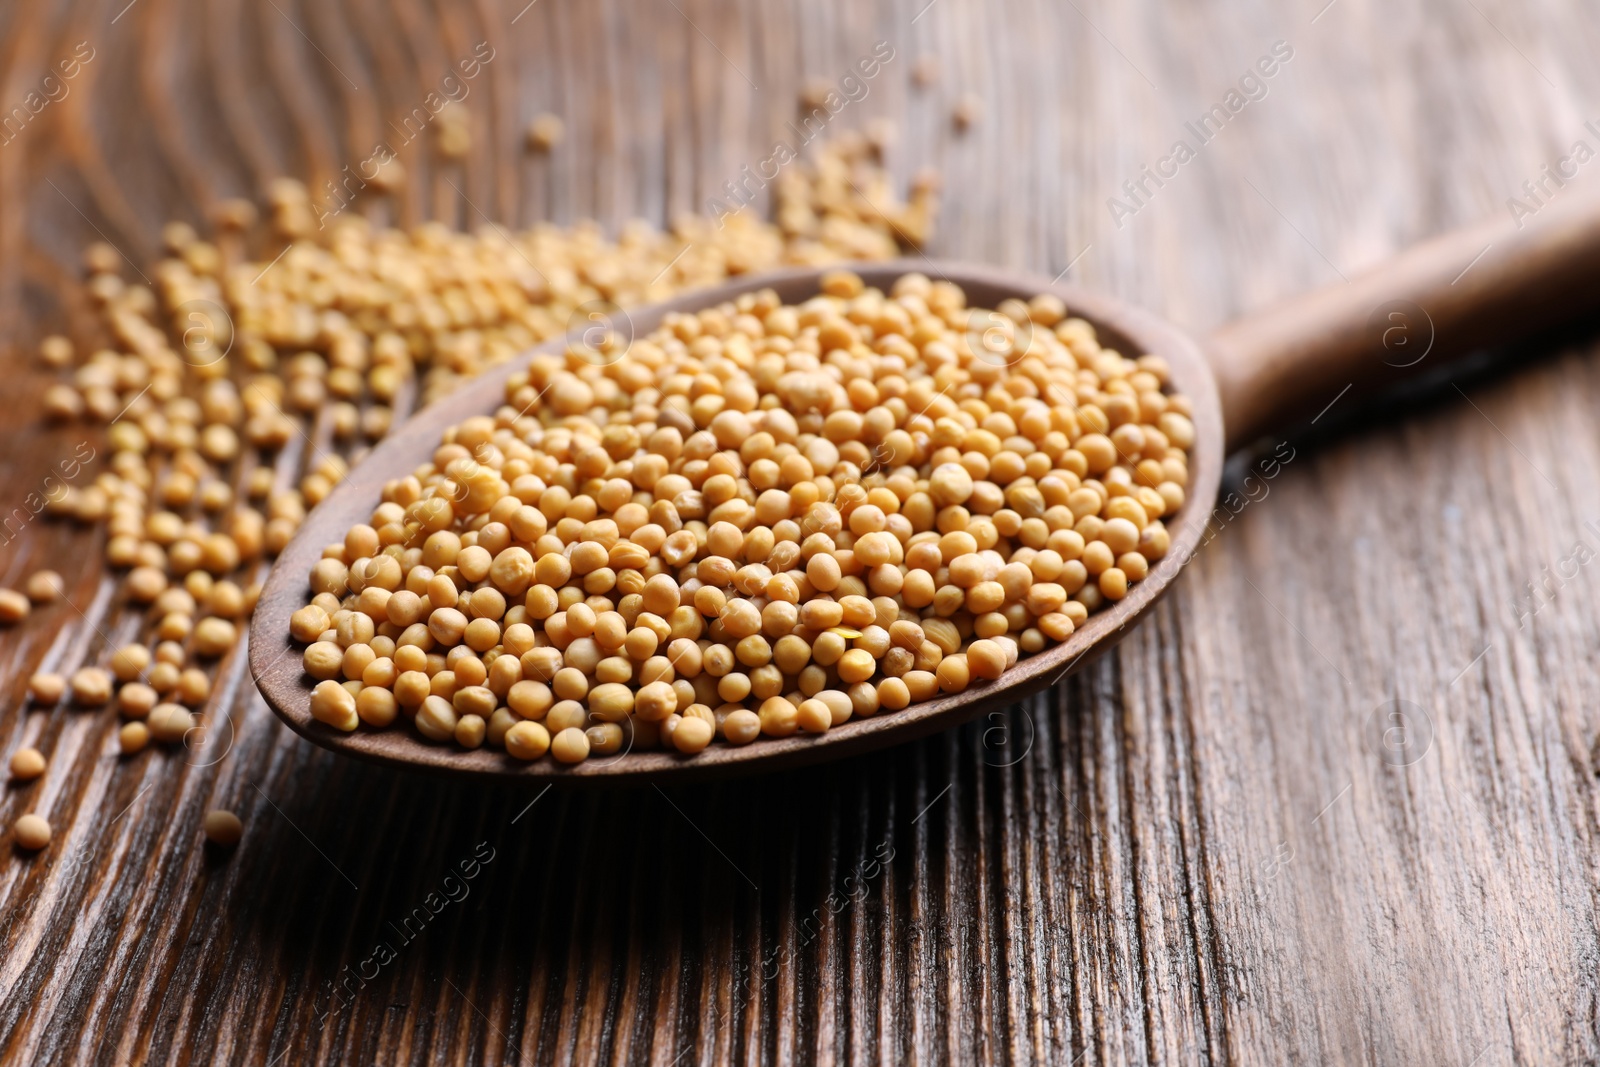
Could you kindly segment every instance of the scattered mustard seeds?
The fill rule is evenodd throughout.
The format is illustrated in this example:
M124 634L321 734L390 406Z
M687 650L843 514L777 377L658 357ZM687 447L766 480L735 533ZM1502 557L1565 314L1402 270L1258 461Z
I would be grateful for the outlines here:
M696 314L678 314L632 344L575 345L510 377L502 409L452 427L426 465L386 485L370 520L325 549L309 575L312 599L290 619L313 688L312 716L339 731L388 727L403 716L426 741L502 747L515 759L578 763L593 756L664 747L690 756L711 746L812 733L1001 678L1022 657L1064 640L1094 611L1125 596L1170 547L1163 518L1183 506L1193 432L1187 399L1170 391L1165 362L1102 348L1091 325L1050 295L974 310L959 287L908 273L885 294L845 269L824 275L821 296L791 307L766 290Z
M150 743L179 744L201 720L217 660L233 647L256 604L265 567L366 449L413 409L546 338L628 308L772 267L890 258L928 237L936 211L937 185L921 182L902 199L865 137L849 133L785 168L773 184L774 219L768 223L746 209L719 218L684 216L663 231L636 220L608 238L595 223L459 233L434 222L403 231L372 225L353 204L331 218L303 184L275 181L265 211L238 199L220 204L212 240L182 222L162 229L164 257L135 276L116 249L101 242L85 250L85 296L99 316L39 342L40 366L61 375L43 394L44 419L96 426L94 450L74 454L84 472L47 499L47 516L105 528L105 564L122 575L118 596L146 619L137 638L85 665L34 674L28 687L34 705L55 706L69 693L78 708L116 707L119 750L132 756ZM485 651L456 671L464 697L435 702L421 719L442 743L500 746L529 758L544 756L564 728L577 730L557 747L562 758L617 754L634 741L621 720L590 722L577 671L564 675L539 723L519 716L503 701L513 659L490 676ZM388 727L433 695L427 655L360 627L344 633L324 614L342 677L358 668L375 683L354 696L354 716L370 728ZM527 607L487 589L463 610L462 645L493 651ZM18 590L0 590L0 624L14 624L66 592L59 575L38 571ZM455 107L440 119L437 147L446 158L460 158L471 149L469 114ZM558 117L539 116L530 131L533 148L553 149L565 134ZM381 196L405 182L404 169L392 161L368 185ZM701 731L655 728L689 746ZM541 697L520 689L514 707L536 707ZM625 642L635 652L654 634L646 628ZM751 729L745 717L733 716L730 737ZM347 658L342 640L373 652ZM349 710L335 698L327 714Z

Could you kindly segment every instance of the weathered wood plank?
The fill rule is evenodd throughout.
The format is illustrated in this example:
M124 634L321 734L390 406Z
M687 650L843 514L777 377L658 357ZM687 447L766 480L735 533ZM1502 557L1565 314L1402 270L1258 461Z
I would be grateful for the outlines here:
M70 601L0 640L0 740L51 754L46 780L0 793L0 819L47 811L57 835L46 854L0 860L0 1057L31 1062L901 1062L1573 1062L1600 1059L1596 1001L1596 612L1593 568L1578 566L1521 626L1512 604L1581 542L1600 552L1596 346L1587 334L1371 419L1289 438L1295 457L1197 559L1174 596L1110 657L1026 708L875 759L714 788L541 796L422 780L334 760L279 729L234 661L219 697L234 734L184 754L117 758L108 716L26 708L26 674L99 656L129 624L91 566L92 538L40 520L0 551L0 581L13 582L50 559L67 571ZM1493 211L1591 130L1600 26L1555 6L1354 0L1296 5L862 3L424 4L57 2L0 7L0 106L18 104L54 60L87 39L97 58L0 153L0 306L6 319L8 408L29 412L47 382L26 353L39 334L67 327L87 343L88 307L70 290L80 248L101 233L144 265L168 217L200 222L221 197L261 194L280 173L323 182L360 161L478 40L497 50L469 97L474 147L464 164L439 165L421 140L400 150L412 180L394 210L397 221L670 220L771 149L806 79L835 79L881 39L897 53L838 128L889 117L898 132L887 159L899 178L937 164L948 187L936 253L1070 274L1200 330L1278 295L1350 274L1414 239ZM1280 39L1295 52L1244 111L1119 227L1106 206ZM15 508L79 436L0 422L0 511ZM410 938L397 929L482 841L495 851L460 898ZM220 804L244 816L245 842L228 858L200 848L200 816ZM523 153L520 131L540 109L564 115L569 139L548 157ZM1416 705L1409 735L1384 742L1371 716L1396 697ZM950 109L969 92L985 103L980 123L957 135ZM911 64L930 52L942 59L937 85L913 88ZM358 979L379 942L396 958Z

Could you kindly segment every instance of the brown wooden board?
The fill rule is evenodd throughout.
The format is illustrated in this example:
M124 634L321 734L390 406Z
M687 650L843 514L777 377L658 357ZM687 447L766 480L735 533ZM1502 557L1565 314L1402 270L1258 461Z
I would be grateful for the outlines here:
M0 636L3 751L34 743L52 759L44 780L0 793L0 1058L14 1062L468 1063L1205 1062L1566 1063L1597 1059L1596 576L1573 549L1600 550L1596 345L1583 333L1353 424L1338 401L1269 477L1223 485L1229 517L1148 619L1092 667L1015 709L912 744L819 767L703 786L565 791L432 778L333 756L284 729L253 688L242 649L227 661L206 745L119 759L110 713L27 710L26 674L101 657L132 630L94 564L95 537L40 520L0 550L0 583L50 564L67 575L69 599ZM321 184L360 159L479 40L497 51L472 92L473 153L443 168L417 146L397 220L656 219L699 208L745 165L767 157L807 80L835 80L883 39L896 55L838 126L888 116L899 134L888 159L901 179L932 163L947 183L934 255L1057 276L1115 296L1200 335L1244 310L1355 273L1423 237L1509 209L1552 166L1595 135L1600 25L1580 11L1501 3L895 3L444 3L48 0L0 6L0 109L23 106L49 68L86 40L96 56L0 150L0 310L9 340L0 426L0 510L9 514L86 435L32 423L45 384L30 344L91 314L71 286L83 244L104 237L147 266L169 217L199 223L222 196L259 195L282 172ZM1188 162L1116 221L1107 207L1281 40L1294 53ZM244 817L245 840L230 856L203 848L199 822L217 805ZM50 817L55 841L34 858L10 852L9 824L28 809ZM568 139L549 156L523 154L521 129L541 109L566 118ZM958 135L950 113L968 92L984 102L979 123ZM939 82L918 91L909 70L922 55L941 58ZM1404 735L1383 731L1397 698L1411 712ZM1589 161L1567 185L1599 181Z

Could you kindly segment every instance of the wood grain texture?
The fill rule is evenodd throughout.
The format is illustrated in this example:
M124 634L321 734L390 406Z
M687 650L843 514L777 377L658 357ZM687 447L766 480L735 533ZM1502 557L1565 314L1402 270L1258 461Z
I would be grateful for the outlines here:
M1599 1059L1596 742L1600 625L1593 567L1565 565L1578 541L1600 552L1600 375L1593 335L1578 334L1360 419L1337 404L1268 476L1236 477L1215 537L1148 621L1090 671L1008 713L876 757L711 787L549 793L430 780L332 757L283 730L252 689L240 652L226 662L211 737L185 754L118 759L109 715L26 710L26 673L98 657L130 631L85 534L38 521L0 552L0 583L50 562L68 575L70 599L0 637L4 750L36 743L53 761L44 781L0 794L0 819L46 812L57 833L46 853L0 857L0 1058L15 1062L471 1063L1202 1062L1573 1063ZM39 334L83 322L90 311L69 286L82 245L102 234L145 265L168 217L199 222L221 196L258 195L281 172L321 182L356 160L480 39L498 50L473 92L474 152L464 165L437 166L419 143L400 155L412 177L393 222L657 218L698 207L776 138L805 79L834 78L883 39L897 56L841 125L887 116L898 124L897 173L935 163L947 179L936 254L1068 276L1202 333L1249 307L1356 272L1424 236L1492 214L1581 140L1600 100L1600 26L1553 2L1045 3L685 1L664 4L277 0L46 0L0 6L0 107L11 109L81 40L97 57L0 152L0 310L10 342L0 434L0 503L8 514L83 437L32 425L44 378L25 353ZM1295 51L1254 99L1119 228L1106 206L1281 39ZM567 117L569 140L548 158L522 154L519 130L545 108ZM229 857L201 848L200 819L214 805L240 812L247 835ZM980 124L957 136L949 110L968 91L986 103ZM909 66L926 53L942 58L938 85L914 91ZM1383 731L1396 698L1414 705L1406 734Z

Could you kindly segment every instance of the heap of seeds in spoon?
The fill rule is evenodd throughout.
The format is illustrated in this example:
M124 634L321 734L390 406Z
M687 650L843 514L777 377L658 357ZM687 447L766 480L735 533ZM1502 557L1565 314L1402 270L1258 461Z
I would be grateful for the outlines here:
M255 602L263 569L362 451L412 408L543 339L607 315L612 305L635 306L751 271L790 265L887 258L927 235L935 206L933 181L919 180L908 203L898 200L866 141L856 135L822 148L814 162L792 164L775 183L774 224L745 211L723 218L683 217L664 233L634 222L612 241L593 223L510 232L494 225L468 235L431 223L406 232L370 225L353 211L324 223L304 185L287 180L275 184L265 226L247 201L223 204L214 241L179 222L162 231L168 257L141 271L107 243L87 250L87 296L99 317L40 343L40 360L63 379L45 391L44 412L53 422L104 425L106 450L95 437L70 458L71 476L47 481L39 510L108 529L105 559L121 577L118 600L145 614L137 639L124 647L95 647L69 678L48 670L31 678L33 705L115 706L122 717L120 748L131 755L155 741L188 744ZM59 617L64 582L52 572L38 572L22 591L0 590L0 624L16 625L33 613Z
M450 428L428 464L385 485L381 504L312 567L310 603L292 615L292 636L303 643L314 718L342 731L406 724L432 742L499 746L518 759L569 762L664 747L684 753L811 733L998 679L1023 656L1065 640L1090 612L1122 597L1170 547L1162 518L1182 507L1193 428L1187 399L1169 391L1165 361L1101 348L1093 328L1049 294L980 311L952 284L909 273L884 294L844 268L824 275L821 295L787 307L769 289L697 314L670 315L648 338L573 341L563 357L539 357L509 380L503 408Z

